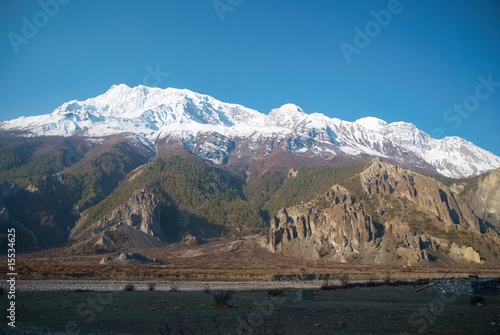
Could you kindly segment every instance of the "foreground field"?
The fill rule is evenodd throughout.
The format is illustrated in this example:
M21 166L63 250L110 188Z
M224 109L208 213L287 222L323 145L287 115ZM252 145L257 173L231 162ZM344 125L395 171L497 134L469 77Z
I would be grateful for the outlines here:
M0 323L0 334L184 334L188 335L219 334L281 334L500 334L500 293L484 296L484 306L471 306L469 296L435 296L424 290L416 292L422 285L394 285L395 281L406 280L423 283L429 278L461 278L473 276L500 278L500 269L475 266L456 268L441 268L424 263L420 266L411 267L332 263L324 260L306 261L271 253L260 246L255 238L214 240L201 245L173 245L161 248L135 251L159 260L159 264L100 265L100 261L105 255L67 255L62 248L17 255L16 329L9 328L4 322ZM330 277L330 283L355 282L392 283L392 286L361 287L326 291L319 289L323 281L302 280L309 275ZM223 289L234 291L229 307L215 309L213 295ZM304 287L314 288L314 300L306 301L297 299L297 291ZM267 288L283 287L283 296L269 297ZM1 297L1 310L6 311L8 300L5 293ZM153 291L147 291L149 282L157 283ZM125 285L134 283L134 290L124 291ZM7 269L6 256L1 266ZM4 284L6 278L3 272L0 276Z
M235 291L230 302L231 307L215 308L213 295L219 292L189 291L168 292L164 291L128 291L39 292L21 291L16 295L17 315L17 328L8 330L2 322L1 334L169 334L198 334L413 334L500 334L500 294L484 295L485 305L478 307L470 305L470 296L433 296L426 290L416 292L417 286L380 286L382 287L339 289L331 291L314 290L314 301L298 300L296 289L285 289L282 296L271 297L266 290ZM6 308L6 299L2 299L2 311Z

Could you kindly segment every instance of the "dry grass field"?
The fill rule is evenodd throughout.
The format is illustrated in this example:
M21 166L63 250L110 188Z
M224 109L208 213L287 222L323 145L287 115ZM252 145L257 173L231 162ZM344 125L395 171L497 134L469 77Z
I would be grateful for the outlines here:
M171 281L271 281L275 275L329 274L333 278L347 275L352 281L383 280L390 278L394 280L410 280L447 277L467 277L474 274L483 277L500 277L500 269L492 269L474 265L461 268L445 269L424 265L417 267L399 267L390 266L334 263L321 260L312 261L300 260L269 252L259 245L257 236L243 239L218 239L199 245L186 245L178 244L156 249L134 250L152 259L157 258L162 264L106 265L98 264L104 255L66 255L62 248L27 254L18 254L16 260L18 280L30 280L65 279ZM7 257L1 259L5 268Z

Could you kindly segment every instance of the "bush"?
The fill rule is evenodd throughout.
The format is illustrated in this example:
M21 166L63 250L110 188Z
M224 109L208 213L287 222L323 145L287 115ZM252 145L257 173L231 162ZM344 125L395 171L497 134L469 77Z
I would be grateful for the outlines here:
M387 273L386 271L385 276L383 280L383 283L386 285L390 285L392 280L391 277L391 275L388 271Z
M338 288L340 288L336 285L332 284L327 281L325 281L323 285L320 288L320 290L334 290Z
M351 288L357 285L354 285L356 284L350 282L349 275L347 274L340 274L337 278L337 280L341 283L338 285L331 283L327 280L323 284L320 289L323 290L331 290L340 289Z
M485 298L482 296L478 295L474 295L470 297L470 305L473 306L477 306L478 303L483 304L484 306L485 302Z
M225 290L220 291L220 292L213 294L214 307L219 309L221 308L232 307L232 306L229 302L232 298L232 293L233 292Z
M274 289L269 289L267 293L269 297L282 297L283 295L283 289L276 288Z
M128 284L126 284L124 288L124 291L134 291L135 289L135 285L130 283Z
M350 282L349 275L347 274L342 274L339 278L339 279L341 286L345 288L350 286Z
M377 284L374 278L373 277L369 277L365 283L365 286L368 287L373 287L377 285Z

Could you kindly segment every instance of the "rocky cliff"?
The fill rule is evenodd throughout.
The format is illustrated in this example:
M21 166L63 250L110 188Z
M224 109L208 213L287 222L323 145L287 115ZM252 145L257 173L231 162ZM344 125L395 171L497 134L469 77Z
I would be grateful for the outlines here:
M374 225L372 219L346 188L336 184L325 196L326 201L331 204L328 208L321 209L300 205L280 210L274 220L271 227L270 246L271 251L278 251L302 258L314 258L329 255L332 260L345 261L345 257L349 257L356 254L362 254L376 247L377 230Z
M95 251L115 251L123 249L142 247L160 246L164 244L161 240L163 234L160 224L160 212L159 201L156 195L142 190L138 190L133 193L131 198L123 204L117 207L110 215L106 215L96 223L86 228L87 221L84 216L78 221L76 226L73 230L70 238L79 242L71 247L69 250L77 251L91 244Z
M479 177L469 178L454 185L453 191L468 202L475 213L484 223L485 226L493 226L498 232L500 229L500 168L489 173Z
M414 265L418 263L430 265L471 264L479 264L485 261L495 264L500 261L494 249L500 247L500 240L497 230L476 215L472 207L450 188L435 179L375 159L361 172L340 185L333 185L330 190L307 203L282 209L274 217L268 239L268 250L292 256L311 259L326 258L334 261L368 263ZM492 205L498 211L498 204Z

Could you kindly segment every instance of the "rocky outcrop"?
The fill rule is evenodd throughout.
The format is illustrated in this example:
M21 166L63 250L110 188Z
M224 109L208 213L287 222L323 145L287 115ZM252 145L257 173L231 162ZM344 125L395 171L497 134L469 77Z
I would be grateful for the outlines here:
M147 235L156 236L161 236L159 199L153 194L140 189L139 191L135 191L131 198L124 204L113 211L111 215L100 220L98 227L108 227L114 225L118 228L122 225L127 225L134 228L139 229Z
M481 218L484 222L483 232L489 229L488 228L493 227L498 231L500 228L500 169L498 169L479 177L467 179L464 181L454 185L453 189L456 193L467 201L477 216Z
M86 223L85 218L82 218L73 231L72 238L78 238L90 235L94 236L112 227L116 229L126 225L139 230L148 235L157 236L161 235L159 199L154 194L146 192L142 189L134 192L131 198L122 205L117 207L111 214L104 217L88 229L80 230L80 225Z
M359 175L362 186L367 195L377 199L379 204L385 205L383 197L389 196L400 201L406 201L415 205L417 210L427 213L441 222L443 227L448 228L456 226L467 228L479 229L479 222L477 217L468 205L456 197L454 193L447 187L434 179L381 161L378 158L373 160L369 166L362 172ZM409 215L408 206L401 202L400 211L400 220L409 219L404 216Z
M160 223L160 204L157 196L143 190L138 190L133 193L130 199L123 204L119 206L110 214L105 216L96 223L85 229L82 226L87 222L85 216L80 220L72 232L71 239L79 242L73 246L69 249L77 252L81 250L84 243L90 244L99 251L115 251L127 248L156 247L164 245L161 239L163 235L162 229Z
M463 246L459 247L456 243L452 243L449 253L451 257L461 260L463 260L476 263L481 263L481 259L479 253L476 251L471 247Z
M311 259L324 258L334 261L364 263L414 265L420 263L431 265L439 260L441 265L481 263L479 252L470 247L459 247L457 243L462 240L471 241L482 236L482 228L480 220L468 204L446 186L432 178L374 159L364 170L341 185L334 185L328 192L305 204L281 209L274 217L268 238L268 249L273 252L279 252L289 256ZM497 235L491 234L492 243L499 243Z
M297 257L313 259L328 255L330 259L344 262L354 254L360 254L376 246L377 231L370 216L365 213L363 209L350 194L348 190L336 184L325 196L326 200L333 205L325 209L316 209L306 206L296 206L280 210L275 218L271 228L270 243L270 251L278 251Z

